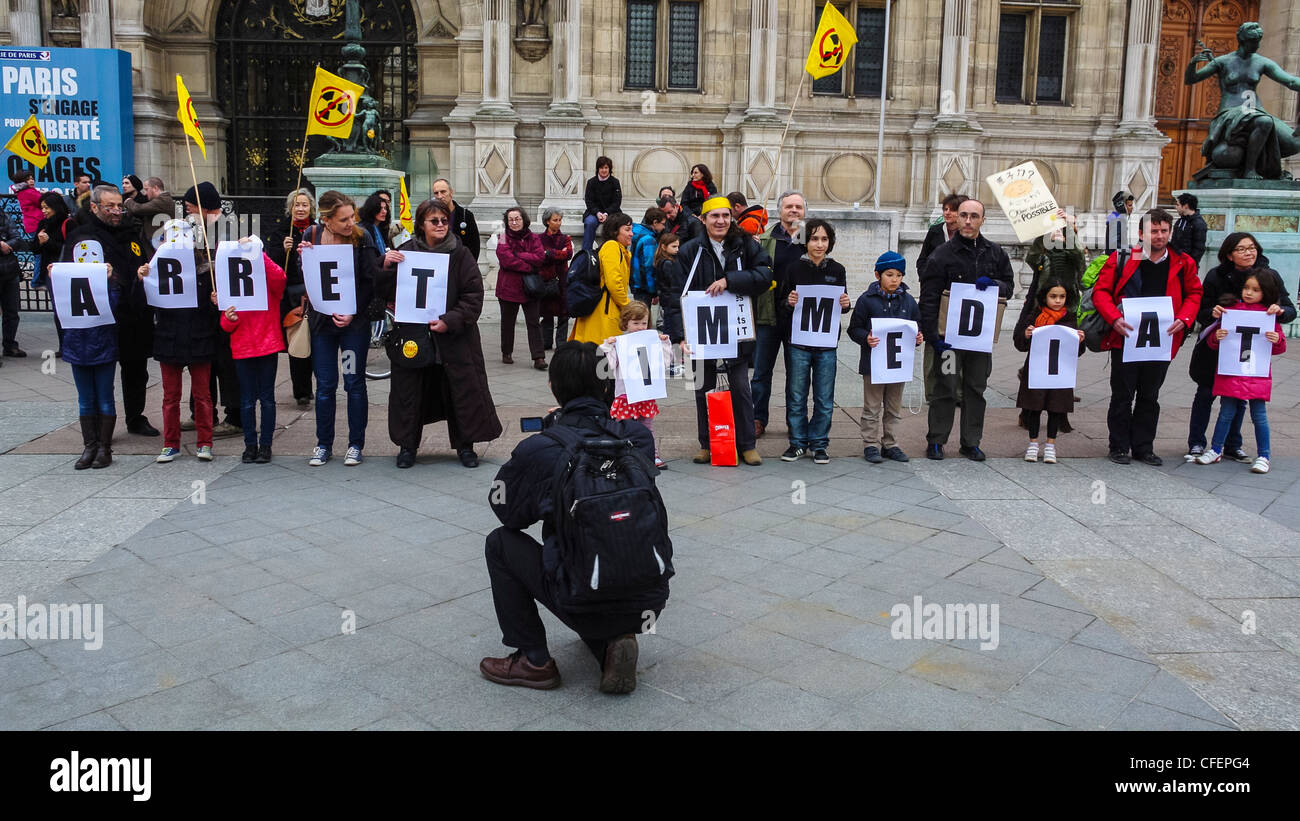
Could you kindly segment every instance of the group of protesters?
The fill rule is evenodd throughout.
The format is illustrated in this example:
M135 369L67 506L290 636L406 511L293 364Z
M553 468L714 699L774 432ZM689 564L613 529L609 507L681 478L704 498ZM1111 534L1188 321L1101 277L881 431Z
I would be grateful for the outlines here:
M424 425L446 419L452 447L467 468L478 464L474 445L501 435L477 329L485 293L478 266L482 242L474 213L456 201L449 181L440 178L415 213L413 235L403 234L388 191L377 191L359 205L339 192L292 191L285 200L285 220L264 237L271 302L264 316L215 308L209 231L222 209L217 188L207 181L190 188L180 201L195 231L201 302L197 309L151 308L142 287L158 224L179 208L159 178L124 177L120 187L79 178L73 197L34 191L30 175L13 175L23 212L23 231L0 222L0 283L16 250L36 253L36 287L46 287L51 262L79 260L77 245L93 239L111 268L115 326L60 332L60 354L74 369L85 449L77 467L108 465L117 415L113 396L114 372L120 367L126 431L136 435L159 436L144 412L148 357L161 362L164 389L161 463L177 458L182 430L196 429L198 459L211 459L212 438L243 433L246 463L271 461L276 363L294 323L307 322L311 348L289 362L293 398L301 407L316 402L317 440L309 464L324 465L333 456L335 396L342 380L349 422L345 465L362 462L368 411L365 375L347 362L365 362L371 340L368 318L317 313L306 296L300 254L314 244L353 245L357 311L381 314L395 302L395 272L408 250L451 254L447 313L427 328L394 327L433 352L419 367L393 367L388 424L400 468L413 466ZM622 191L609 157L599 157L587 187L581 247L599 270L602 299L588 316L568 317L565 291L575 249L559 209L545 209L537 232L523 208L508 208L495 246L502 363L513 364L515 322L522 312L532 365L546 371L546 353L566 339L593 343L613 366L612 414L653 427L655 401L627 402L613 342L618 335L655 327L661 334L671 374L681 375L691 358L681 313L681 297L693 291L749 297L754 329L732 358L695 360L698 464L712 461L707 396L724 378L731 395L738 462L762 464L755 443L768 431L776 356L784 359L788 446L781 460L828 462L838 349L792 342L792 321L801 285L838 287L848 336L861 347L863 459L908 461L898 441L903 385L871 380L874 318L908 319L917 324L928 412L925 456L941 460L959 412L959 454L979 462L992 354L956 349L947 341L939 304L956 282L1010 297L1015 282L1007 253L983 234L984 204L959 194L948 196L925 239L916 265L917 291L908 288L905 258L892 249L879 255L870 288L851 300L845 268L833 258L835 226L810 214L800 191L782 193L770 226L765 203L750 204L740 191L720 197L708 167L695 164L681 194L665 185L638 223L622 212ZM1034 275L1012 338L1016 349L1028 353L1034 330L1054 324L1078 329L1078 303L1085 294L1110 328L1099 347L1111 352L1110 459L1161 464L1154 448L1161 390L1170 362L1124 362L1123 297L1169 296L1173 302L1172 350L1198 328L1190 370L1198 388L1190 419L1186 459L1208 464L1226 456L1268 471L1267 377L1233 378L1216 375L1217 320L1230 308L1277 314L1278 327L1267 333L1279 353L1286 345L1280 326L1296 317L1290 298L1255 237L1241 231L1227 237L1203 284L1197 270L1207 234L1193 194L1180 195L1177 219L1157 208L1138 216L1139 247L1126 247L1133 196L1119 191L1106 227L1108 249L1089 264L1072 216L1059 211L1061 228L1034 241L1027 258ZM1074 389L1029 389L1023 367L1016 402L1029 437L1025 460L1056 462L1056 435L1069 431ZM5 285L4 355L25 356L16 341L16 307ZM1259 450L1253 459L1242 448L1241 423L1249 409ZM191 369L190 420L180 421L181 369ZM1221 429L1206 434L1214 396L1222 397Z

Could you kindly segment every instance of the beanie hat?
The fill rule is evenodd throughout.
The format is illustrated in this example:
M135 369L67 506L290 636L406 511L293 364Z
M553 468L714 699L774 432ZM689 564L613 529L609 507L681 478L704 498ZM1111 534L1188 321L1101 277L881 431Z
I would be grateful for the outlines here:
M701 210L701 216L711 211L722 208L731 209L732 205L729 199L723 196L714 196L706 200L703 204Z
M141 192L143 188L143 184L140 178L134 174L130 174L125 176L131 183L135 191Z
M906 273L906 261L901 255L893 251L888 251L879 256L875 264L875 270L877 273L892 269Z
M196 187L192 186L186 191L183 198L184 202L194 204L206 211L220 210L221 206L220 196L215 186L211 182L205 181L198 184L196 197Z

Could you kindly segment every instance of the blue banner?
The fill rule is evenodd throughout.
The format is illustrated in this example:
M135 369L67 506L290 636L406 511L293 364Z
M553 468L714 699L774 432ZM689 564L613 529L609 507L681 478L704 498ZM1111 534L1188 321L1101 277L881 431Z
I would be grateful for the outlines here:
M8 175L22 168L33 168L38 188L71 191L78 175L89 174L94 180L119 185L123 176L133 171L134 151L130 54L114 49L51 48L47 49L0 47L0 118L4 122L0 146L32 115L36 115L50 149L50 160L44 169L34 168L20 157L8 153L6 160Z

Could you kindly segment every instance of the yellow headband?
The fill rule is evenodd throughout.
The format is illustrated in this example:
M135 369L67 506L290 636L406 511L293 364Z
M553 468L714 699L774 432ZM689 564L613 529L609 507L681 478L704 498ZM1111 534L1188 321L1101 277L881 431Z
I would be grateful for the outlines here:
M725 196L714 196L705 201L701 209L701 215L705 215L711 211L721 208L725 208L730 210L732 206L730 201Z

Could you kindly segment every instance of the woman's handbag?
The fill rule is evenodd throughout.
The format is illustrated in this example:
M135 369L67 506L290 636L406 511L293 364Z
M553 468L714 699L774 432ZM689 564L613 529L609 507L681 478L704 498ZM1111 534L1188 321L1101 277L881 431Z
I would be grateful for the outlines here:
M538 273L529 273L522 276L523 289L527 297L531 300L538 300L559 299L559 285L558 278L546 279Z
M415 368L425 367L435 362L435 354L433 340L427 324L415 323L399 323L394 325L385 338L385 349L394 367Z
M282 322L285 332L288 353L292 357L303 359L311 356L311 347L309 323L304 321L305 306L301 304L292 309L283 317Z

